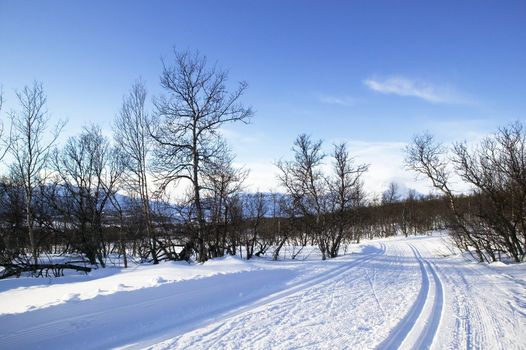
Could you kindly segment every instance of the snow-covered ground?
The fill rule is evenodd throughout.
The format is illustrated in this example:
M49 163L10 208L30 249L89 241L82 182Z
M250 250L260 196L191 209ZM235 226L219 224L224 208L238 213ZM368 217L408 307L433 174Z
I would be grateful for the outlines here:
M166 263L155 266L141 266L126 270L102 269L88 275L49 279L20 278L0 281L0 349L101 349L105 348L194 349L366 349L370 348L389 349L526 349L526 265L479 264L468 261L460 255L453 255L444 243L448 239L441 236L402 238L371 241L350 248L343 257L322 262L312 248L306 249L303 260L270 261L265 259L246 261L231 257L210 261L203 265L189 265L185 263Z

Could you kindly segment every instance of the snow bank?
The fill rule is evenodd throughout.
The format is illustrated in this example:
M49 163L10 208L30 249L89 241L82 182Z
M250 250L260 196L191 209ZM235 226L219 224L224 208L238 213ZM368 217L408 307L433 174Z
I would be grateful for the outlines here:
M227 274L260 269L253 264L235 257L228 257L214 259L204 264L189 264L185 262L167 262L157 265L140 265L129 269L115 268L110 268L95 270L87 275L70 276L58 278L36 278L25 277L0 280L0 315L7 314L21 313L32 310L44 308L73 301L79 301L91 299L101 295L109 295L119 292L128 292L140 289L155 287L181 281L208 277L220 274Z

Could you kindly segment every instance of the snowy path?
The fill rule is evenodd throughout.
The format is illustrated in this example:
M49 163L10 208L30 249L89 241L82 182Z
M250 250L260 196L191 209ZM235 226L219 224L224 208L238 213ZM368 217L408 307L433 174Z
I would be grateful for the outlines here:
M442 278L446 290L443 316L441 322L440 333L436 340L436 348L445 349L526 349L526 299L525 266L496 267L497 271L485 264L468 263L459 258L452 259L434 259L437 272ZM429 240L422 240L420 244L423 250L430 256L440 254L440 247ZM514 277L507 275L506 271L520 271L519 276Z
M95 295L85 300L72 299L58 304L48 303L25 312L20 302L15 313L2 313L0 303L0 349L53 349L66 348L91 349L116 347L162 349L286 349L294 348L321 349L428 349L526 349L526 286L524 266L490 266L466 262L459 257L443 257L446 251L440 237L421 237L410 239L397 239L368 242L360 252L329 261L283 262L257 262L242 266L237 273L234 269L224 274L163 284L105 295ZM0 297L26 295L28 288L0 293ZM45 288L30 289L37 297Z
M388 249L370 260L343 271L336 277L315 285L233 317L213 323L205 327L156 345L152 348L185 348L190 347L202 349L215 348L237 349L242 348L362 348L371 346L386 336L391 325L397 322L399 313L403 315L410 304L410 299L405 295L414 295L418 289L418 272L407 268L412 263L403 256L408 247L390 244ZM393 282L398 280L406 282L404 286Z
M414 304L406 315L393 330L387 339L378 346L379 349L395 349L400 347L412 349L427 349L431 347L442 316L443 300L443 288L442 283L434 267L427 260L423 259L416 246L409 244L417 260L422 277L422 286Z

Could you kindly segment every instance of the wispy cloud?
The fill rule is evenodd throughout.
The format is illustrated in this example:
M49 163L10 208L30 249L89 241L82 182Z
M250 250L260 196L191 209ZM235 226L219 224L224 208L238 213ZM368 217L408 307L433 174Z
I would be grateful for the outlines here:
M376 77L364 80L363 83L371 90L384 94L392 94L402 96L416 97L432 103L455 104L473 104L473 101L472 101L451 87L435 85L425 81L413 79L398 75L381 78Z
M341 96L329 95L321 94L319 95L318 96L318 100L323 103L328 104L343 106L351 106L355 105L358 101L357 99L351 96Z
M262 141L263 137L261 134L256 133L252 132L253 133L246 132L242 133L238 131L232 129L224 128L220 128L219 130L222 135L230 142L237 144L243 145L252 144L256 144Z

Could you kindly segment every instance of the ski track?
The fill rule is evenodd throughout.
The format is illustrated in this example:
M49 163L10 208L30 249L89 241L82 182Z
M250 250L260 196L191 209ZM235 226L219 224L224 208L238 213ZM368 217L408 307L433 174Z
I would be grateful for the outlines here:
M433 302L432 308L430 314L425 322L426 326L425 331L421 333L414 348L423 349L427 349L431 347L439 327L443 312L444 296L444 289L440 278L434 266L427 260L423 259L420 253L416 248L413 247L419 260L427 266L427 273L431 273L434 283L434 293L432 298ZM429 302L431 298L429 298L425 301Z
M281 348L285 349L292 348L372 348L382 335L382 326L387 324L385 308L377 308L373 314L367 306L373 303L381 305L390 301L388 318L396 321L396 315L405 311L402 301L405 297L404 289L400 290L400 286L389 283L396 280L407 271L404 264L412 264L402 254L405 247L390 243L388 252L394 253L377 255L368 264L364 262L342 272L333 279L325 281L312 288L288 295L260 308L252 309L199 330L178 336L159 344L154 345L150 349L182 349L190 347L197 349L232 349L245 348L258 349ZM384 272L388 271L391 277L384 282L383 288L376 288L377 279L373 282L370 276L375 274L378 267ZM334 326L325 323L328 318L334 320ZM398 297L393 298L394 291L398 289ZM355 337L359 333L365 333L363 338ZM352 286L364 287L350 290ZM410 283L408 289L415 286Z
M295 269L285 268L255 270L186 281L160 287L114 294L83 301L72 299L68 303L28 312L1 316L0 349L49 349L68 348L87 349L101 348L152 349L374 349L526 349L526 282L507 274L486 265L469 263L457 258L438 258L436 253L438 237L417 237L406 239L391 239L369 242L362 252L325 262L306 262ZM213 296L219 291L227 298L217 305Z
M493 271L486 264L465 263L459 264L442 259L434 259L433 264L443 280L445 289L444 308L439 334L433 347L439 349L526 349L526 319L525 315L526 307L524 303L526 296L522 281L517 281L509 276L493 272L488 276L487 272ZM421 248L431 254L427 241L423 242ZM503 287L507 284L508 288Z
M423 259L417 248L413 244L408 244L417 260L422 278L422 286L418 295L414 303L407 314L395 327L387 338L378 347L378 349L395 349L400 348L429 349L432 344L439 325L442 313L443 301L443 289L441 280L433 267L427 260ZM432 306L426 312L426 305L432 302ZM424 326L421 331L415 328L422 325ZM430 273L433 280L433 285L431 284Z
M355 259L340 266L303 281L285 290L278 292L255 303L245 306L218 319L212 320L220 325L214 325L211 330L206 331L199 339L202 339L209 335L213 341L211 343L219 342L227 334L237 326L243 324L236 321L230 321L238 317L242 317L246 314L257 312L263 313L267 316L272 317L278 326L285 323L290 315L294 315L294 311L305 307L301 301L311 298L320 298L319 291L311 287L327 285L336 279L336 285L342 281L338 281L343 273L364 264L368 261L378 256L386 254L386 245L379 242L380 248L377 252L361 257ZM283 308L271 307L267 309L266 305L280 303L287 306ZM334 291L339 288L333 288L331 295L332 302L334 299ZM141 348L143 344L135 344L132 348ZM167 348L177 347L177 344L172 344ZM267 331L263 329L259 334L263 334ZM288 300L289 296L293 296L293 300ZM329 313L332 308L328 307ZM218 334L213 334L219 330Z

